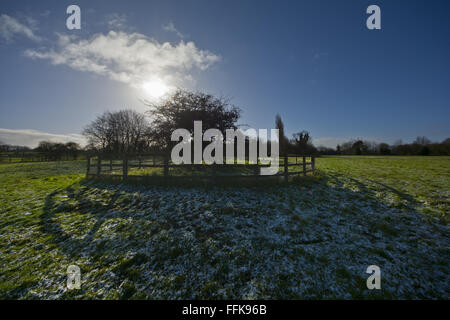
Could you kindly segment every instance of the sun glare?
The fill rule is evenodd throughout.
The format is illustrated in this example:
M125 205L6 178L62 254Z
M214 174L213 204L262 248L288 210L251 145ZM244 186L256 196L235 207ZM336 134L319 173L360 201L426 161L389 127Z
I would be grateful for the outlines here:
M160 80L151 80L153 81L148 81L143 83L142 86L143 90L152 97L155 98L159 98L161 97L168 92L170 88L162 81Z

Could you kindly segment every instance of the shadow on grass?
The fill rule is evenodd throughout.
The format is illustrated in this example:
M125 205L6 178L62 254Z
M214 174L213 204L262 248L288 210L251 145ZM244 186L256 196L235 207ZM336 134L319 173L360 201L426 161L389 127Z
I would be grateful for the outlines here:
M72 185L64 189L58 189L48 195L45 200L44 213L41 217L41 230L45 233L53 235L53 242L59 246L65 254L73 258L79 258L81 253L85 247L89 245L104 222L109 219L118 218L128 218L139 219L135 215L124 212L117 212L112 210L119 195L117 192L112 195L107 204L100 203L87 198L83 198L75 192ZM74 209L81 214L88 214L96 221L87 234L81 240L75 237L66 233L61 226L55 219L58 213L69 212ZM75 207L64 208L55 201L55 197L62 193L66 193L68 197L67 201L74 200L78 203ZM86 181L83 180L80 185L87 187Z
M271 248L262 248L253 238L246 238L246 232L235 233L241 226L238 219L223 219L228 222L213 226L219 234L211 233L203 237L200 229L196 234L196 238L187 249L179 247L177 243L184 241L178 234L169 234L173 239L162 240L157 238L158 243L153 243L150 251L140 251L148 244L135 233L111 237L97 236L103 224L110 219L119 218L128 219L133 228L151 221L149 232L151 236L162 231L188 227L199 230L187 219L173 221L173 216L159 215L151 218L145 215L139 215L128 210L130 203L123 205L121 196L124 192L130 194L143 189L133 190L134 185L105 180L83 180L77 185L73 185L65 189L55 190L46 197L44 213L41 217L41 228L44 233L52 236L52 240L72 262L84 257L92 258L97 268L107 268L118 259L122 259L111 270L119 276L114 280L114 286L119 286L125 279L129 283L147 283L143 275L150 265L154 273L168 276L165 267L169 263L174 271L177 265L181 268L187 262L181 258L185 252L201 252L201 264L193 264L191 272L181 276L173 275L173 280L160 283L169 292L183 289L186 296L200 299L217 298L217 290L227 284L234 268L244 268L250 261L253 266L258 266L262 263L259 254L261 250L270 252ZM395 238L405 231L392 226L397 217L376 221L377 217L370 217L348 211L342 213L342 219L339 223L339 228L344 228L343 238L337 239L332 231L337 226L331 226L328 221L321 221L321 215L310 217L320 221L312 224L306 221L299 232L290 232L281 227L266 231L287 237L286 248L294 244L312 248L322 246L317 252L326 252L326 247L336 241L340 243L352 242L355 237L367 238L369 244L375 240L391 246ZM288 184L276 184L262 187L257 182L251 186L262 193L260 200L262 206L269 205L274 212L280 209L265 202L267 197L274 193L289 203L295 203L296 199L287 192L290 188L305 187L325 195L340 192L362 198L370 196L375 210L386 210L386 205L375 198L375 191L357 180L337 174L321 175L295 178ZM335 275L336 282L347 288L353 298L361 298L374 297L389 298L393 292L366 293L364 275L365 269L361 269L361 274L349 275L341 267ZM236 257L233 267L228 266L229 261L217 263L204 248L208 238L213 237L219 248L230 245L228 238L222 235L237 237L236 246L241 249L241 243L250 243L250 248L233 251L246 256ZM88 216L95 221L82 238L73 235L65 231L59 219L59 213L75 213ZM273 291L262 294L271 298L286 299L303 298L289 292L288 282L272 270L265 274L266 279L256 279L267 287L274 287ZM212 266L223 273L210 279L209 283L196 283L197 287L186 289L185 281L198 271ZM385 249L375 250L371 246L357 251L355 261L370 259L379 263L391 260L391 254L385 253ZM131 284L117 298L149 298L150 287L139 291ZM232 298L242 298L238 293L253 280L251 271L247 280L233 281L231 294ZM328 284L321 282L322 277L319 273L311 275L317 282L317 290L309 295L320 299L322 292L328 292ZM100 201L90 199L84 191L92 189L99 189L99 195L108 190L107 197ZM220 211L223 216L231 215L250 214L237 205L236 209ZM312 263L328 265L330 261L313 256L315 251L308 251ZM223 185L238 193L246 187L236 183ZM358 192L346 190L344 178L358 186ZM173 185L169 186L174 193L165 195L169 201L177 202L177 192ZM331 262L344 267L348 262L343 255L341 260ZM379 184L384 190L402 195L398 190ZM158 210L158 202L154 201L145 210ZM294 265L297 258L306 254L305 250L299 250L299 257L289 257ZM318 235L326 237L328 241L310 241ZM219 199L209 185L204 185L214 198ZM64 202L59 202L57 197L62 194L67 196ZM373 237L376 232L381 232L385 238ZM323 204L319 202L309 202L318 208ZM257 223L245 227L250 229L259 227ZM293 207L292 212L281 213L292 216L296 215ZM332 181L335 187L326 186L327 180ZM411 204L415 203L407 195L403 195ZM165 242L174 243L173 247L167 247ZM123 257L131 252L136 253L127 258ZM303 224L305 216L297 222ZM85 250L88 246L96 250ZM273 250L283 250L283 248L273 248ZM344 274L349 279L342 279ZM362 228L354 228L355 224ZM326 297L332 296L331 291ZM69 292L66 297L71 298Z
M355 185L359 190L359 192L373 198L375 198L376 191L360 181L352 177L337 173L330 173L323 177L324 181L329 181L336 185L339 188L344 188L344 184L343 181L349 181ZM399 190L377 181L372 179L367 179L367 181L376 186L378 186L378 190L396 195L403 203L399 208L406 208L410 209L415 210L420 206L420 202L418 201L412 196Z

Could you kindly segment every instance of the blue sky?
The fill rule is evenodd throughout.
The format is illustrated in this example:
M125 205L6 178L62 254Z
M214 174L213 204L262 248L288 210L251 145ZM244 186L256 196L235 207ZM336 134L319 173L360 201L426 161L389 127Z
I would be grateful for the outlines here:
M128 108L146 111L140 99L156 97L152 90L161 91L179 86L200 90L232 98L232 102L244 109L241 122L256 128L273 128L276 112L282 116L289 135L304 129L310 131L315 143L335 147L336 143L353 138L360 138L391 143L398 139L408 142L420 135L425 135L437 142L450 137L450 18L450 1L362 1L218 1L15 1L3 0L0 11L0 141L34 145L41 139L64 140L77 140L83 127L104 111ZM81 7L81 30L67 30L66 25L66 7L75 3ZM381 30L367 30L365 9L373 3L381 8Z

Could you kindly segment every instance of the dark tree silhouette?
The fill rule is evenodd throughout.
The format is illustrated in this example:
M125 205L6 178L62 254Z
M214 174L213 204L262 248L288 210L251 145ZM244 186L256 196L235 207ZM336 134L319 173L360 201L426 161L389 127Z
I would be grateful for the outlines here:
M367 148L362 140L357 140L357 141L353 143L352 148L354 152L354 154L359 155L363 154L367 149Z
M199 92L192 92L180 89L161 101L152 103L146 102L150 109L147 113L150 117L152 122L151 136L153 142L162 149L166 149L175 143L171 141L171 135L174 130L181 128L187 129L192 135L194 128L194 121L202 121L202 127L203 131L213 128L220 129L224 134L226 129L237 129L236 123L240 116L241 110L237 107L229 103L227 99L214 97L212 95Z
M54 160L52 161L60 160L64 158L67 160L71 157L73 160L77 159L78 155L82 148L78 144L74 142L62 143L47 141L41 141L35 151L42 152L45 156L46 160Z
M79 152L81 149L80 145L77 143L73 142L69 142L65 144L65 146L67 153L69 153L73 158L75 160L77 159Z
M118 154L142 152L149 142L149 126L145 116L133 110L128 109L115 112L106 112L97 118L83 130L83 135L87 137L90 148L94 148L101 151L111 153Z
M293 133L293 137L291 141L291 146L292 150L296 153L307 154L312 154L316 152L317 151L315 147L313 146L311 137L309 132L305 130L302 131L297 133Z
M415 144L422 145L426 145L431 144L431 142L427 137L423 136L418 136L414 142Z
M380 143L378 146L379 153L382 155L387 155L391 153L391 150L388 144L386 143Z
M285 155L287 155L289 142L285 135L285 129L284 124L279 114L277 114L275 118L275 125L277 130L278 128L279 132L279 140L280 154Z
M308 131L304 130L303 131L296 133L293 134L293 138L295 143L299 145L308 145L306 144L310 143L310 135Z

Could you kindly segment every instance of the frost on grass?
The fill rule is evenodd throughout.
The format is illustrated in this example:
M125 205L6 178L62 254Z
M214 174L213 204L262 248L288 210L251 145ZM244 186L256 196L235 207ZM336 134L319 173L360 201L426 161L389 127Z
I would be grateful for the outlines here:
M39 273L39 266L52 260L52 266L37 276L40 281L33 281L20 291L3 292L4 297L20 293L22 298L138 298L160 299L235 298L241 299L294 298L449 298L448 277L448 227L408 207L397 208L388 197L379 198L378 193L386 190L361 191L362 185L336 178L329 181L303 186L299 185L277 186L266 188L220 188L138 187L93 183L55 192L47 198L45 212L40 218L39 227L30 229L24 233L2 234L2 238L9 237L5 255L16 255L10 266L18 268L23 260L32 261L30 272ZM33 257L12 249L16 243L40 230L47 240ZM382 291L371 291L366 288L366 267L373 264L380 266L382 274ZM65 270L70 263L78 265L82 272L81 290L67 291Z
M356 179L348 175L329 172L322 177L290 185L263 187L225 187L194 188L117 185L95 182L64 182L55 190L54 184L66 177L51 178L51 192L38 191L41 184L29 187L40 192L23 191L27 196L11 193L2 212L0 240L0 298L72 299L76 298L99 299L233 299L394 298L449 298L449 231L446 221L431 213L448 209L448 191L431 195L440 201L440 207L417 200L371 179ZM66 290L66 267L73 264L81 267L81 290ZM370 265L378 265L381 269L381 290L367 290L365 269ZM38 203L44 204L40 210Z

